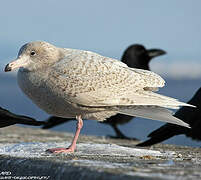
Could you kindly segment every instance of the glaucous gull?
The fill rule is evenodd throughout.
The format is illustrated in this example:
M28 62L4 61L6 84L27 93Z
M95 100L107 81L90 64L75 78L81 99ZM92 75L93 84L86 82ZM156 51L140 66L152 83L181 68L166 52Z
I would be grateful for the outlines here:
M124 52L122 57L121 60L123 62L128 66L132 68L136 68L141 69L150 70L149 65L151 59L167 53L164 50L160 49L146 49L143 45L139 44L133 44L128 47ZM115 132L116 136L109 136L113 138L129 139L136 140L136 138L132 138L128 137L122 133L118 127L118 125L128 123L135 117L123 114L117 114L115 115L110 117L103 121L101 122L111 126ZM44 129L48 129L67 122L74 120L75 119L58 117L54 116L50 116L46 121L42 128Z
M60 48L46 42L40 41L28 43L22 46L18 54L18 58L5 66L5 71L10 71L16 68L20 68L18 72L18 83L23 92L37 105L42 109L48 113L57 116L69 118L76 118L78 122L76 132L71 145L67 148L57 148L47 150L54 153L69 152L74 152L79 134L83 124L82 118L102 121L118 113L127 115L136 116L163 121L188 127L188 124L173 116L167 108L177 109L180 106L192 106L172 98L158 94L154 92L159 87L164 87L165 82L160 76L153 72L139 69L131 68L122 62L111 58L105 57L93 52L66 48Z

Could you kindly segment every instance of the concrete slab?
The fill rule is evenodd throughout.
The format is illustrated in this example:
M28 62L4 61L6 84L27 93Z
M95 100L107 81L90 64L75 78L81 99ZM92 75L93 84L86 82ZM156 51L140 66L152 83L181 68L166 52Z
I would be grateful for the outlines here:
M106 180L114 179L116 180L121 179L178 179L201 179L201 153L200 148L196 148L168 145L157 145L150 148L136 148L135 145L138 141L111 139L103 137L87 136L80 136L76 152L69 154L52 154L44 152L46 149L54 147L67 147L70 143L73 135L68 133L61 133L37 129L25 128L13 126L12 127L6 128L0 130L0 179L18 179L35 179L51 179L55 180L72 179L108 179Z

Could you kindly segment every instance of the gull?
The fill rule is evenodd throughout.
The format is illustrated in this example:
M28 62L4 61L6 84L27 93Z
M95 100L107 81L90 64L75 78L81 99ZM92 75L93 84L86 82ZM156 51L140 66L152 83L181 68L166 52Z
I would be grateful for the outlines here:
M149 63L151 59L167 53L164 50L160 49L152 48L154 49L147 49L141 44L133 44L128 47L124 52L122 56L121 61L125 63L128 66L132 68L136 68L141 69L150 70ZM130 138L126 136L122 133L118 127L118 125L120 125L125 124L131 121L134 117L132 116L122 114L118 114L106 119L106 120L102 122L111 126L115 132L116 136L111 136L112 138L131 139L136 140L136 138ZM42 128L44 129L48 129L66 122L70 121L74 120L73 119L50 116L46 121Z
M77 126L75 135L71 144L68 148L53 148L46 151L56 153L67 153L75 151L77 139L83 126L83 119L89 119L102 121L118 113L163 121L187 127L190 125L173 116L171 111L166 108L176 109L180 106L193 106L179 101L173 98L161 95L154 92L160 87L164 86L165 82L160 76L153 72L129 67L124 63L112 58L102 56L93 52L81 50L57 47L49 43L42 41L36 41L25 44L21 47L18 54L17 59L7 64L5 68L5 72L10 71L14 69L19 68L17 76L18 85L27 96L40 108L52 115L67 118L77 118Z

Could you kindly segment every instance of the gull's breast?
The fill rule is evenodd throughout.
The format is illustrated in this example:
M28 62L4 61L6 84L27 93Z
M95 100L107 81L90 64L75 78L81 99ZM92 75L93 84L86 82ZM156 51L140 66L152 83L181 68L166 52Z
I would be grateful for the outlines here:
M18 84L21 89L33 102L35 104L47 113L63 117L74 117L74 113L70 113L75 111L70 103L64 100L64 97L58 96L60 95L53 93L55 92L54 88L57 88L53 85L47 84L49 78L47 72L38 72L40 71L34 72L28 72L20 70L18 72L17 78Z

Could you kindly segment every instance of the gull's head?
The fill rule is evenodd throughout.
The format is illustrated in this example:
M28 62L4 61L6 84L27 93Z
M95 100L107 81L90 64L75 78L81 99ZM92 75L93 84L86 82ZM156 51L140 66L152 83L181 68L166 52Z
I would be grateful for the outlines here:
M26 44L21 47L18 54L17 59L7 64L5 68L5 72L10 71L17 68L21 68L25 69L29 71L35 70L39 68L42 68L51 64L52 64L62 58L63 56L61 49L49 43L42 41L34 41L36 42L31 42Z

